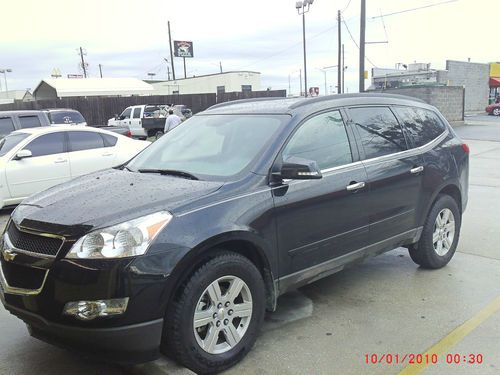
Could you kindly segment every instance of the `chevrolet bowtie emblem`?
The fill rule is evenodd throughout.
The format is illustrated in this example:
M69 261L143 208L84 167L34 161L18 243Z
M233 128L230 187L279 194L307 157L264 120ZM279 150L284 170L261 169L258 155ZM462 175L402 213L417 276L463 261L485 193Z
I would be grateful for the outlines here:
M14 260L17 255L17 253L13 252L10 250L5 250L3 253L3 257L5 261L9 262Z

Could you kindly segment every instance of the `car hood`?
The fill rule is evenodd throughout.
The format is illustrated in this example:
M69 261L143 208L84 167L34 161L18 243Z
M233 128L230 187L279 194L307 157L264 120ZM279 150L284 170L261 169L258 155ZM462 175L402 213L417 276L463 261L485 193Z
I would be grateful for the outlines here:
M12 215L14 222L25 227L49 233L68 236L80 236L92 229L106 227L162 210L173 211L178 206L216 191L222 186L224 182L215 182L191 180L177 177L154 174L143 174L111 169L98 172L77 178L30 197L22 202Z

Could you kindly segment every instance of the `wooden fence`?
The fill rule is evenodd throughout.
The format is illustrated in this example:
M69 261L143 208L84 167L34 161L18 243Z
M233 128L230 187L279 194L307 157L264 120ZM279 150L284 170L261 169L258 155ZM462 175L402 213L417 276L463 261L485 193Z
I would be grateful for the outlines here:
M105 125L109 119L120 113L128 106L146 104L164 104L168 103L179 104L184 104L195 113L202 111L218 103L247 98L286 96L286 90L275 90L271 91L233 92L221 94L217 99L216 93L173 95L139 96L117 97L70 97L57 99L41 100L26 102L17 101L13 103L0 105L0 111L9 110L32 110L52 108L69 108L77 110L83 115L89 125Z

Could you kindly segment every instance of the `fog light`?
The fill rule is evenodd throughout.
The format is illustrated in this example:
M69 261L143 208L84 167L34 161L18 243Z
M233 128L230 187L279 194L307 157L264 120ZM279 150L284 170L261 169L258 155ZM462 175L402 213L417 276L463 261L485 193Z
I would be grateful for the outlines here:
M78 319L88 321L100 317L105 317L123 314L127 308L129 297L125 298L113 299L105 300L87 301L67 302L64 308L63 314L72 316Z

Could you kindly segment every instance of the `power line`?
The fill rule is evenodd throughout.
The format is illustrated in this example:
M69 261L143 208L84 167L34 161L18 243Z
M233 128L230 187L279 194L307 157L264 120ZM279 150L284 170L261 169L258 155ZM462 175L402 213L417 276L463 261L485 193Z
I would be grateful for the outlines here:
M357 48L360 49L359 45L356 41L351 32L345 20L342 20L342 21L344 24L351 39ZM365 55L366 60L374 67L377 68L377 66L366 56Z
M458 0L449 0L443 2L431 4L424 6L419 7L395 12L382 15L376 16L371 17L371 19L381 18L385 17L414 11L428 8L442 5L450 3L460 1Z
M344 13L350 5L352 0L349 0L347 4L341 12L342 13Z

